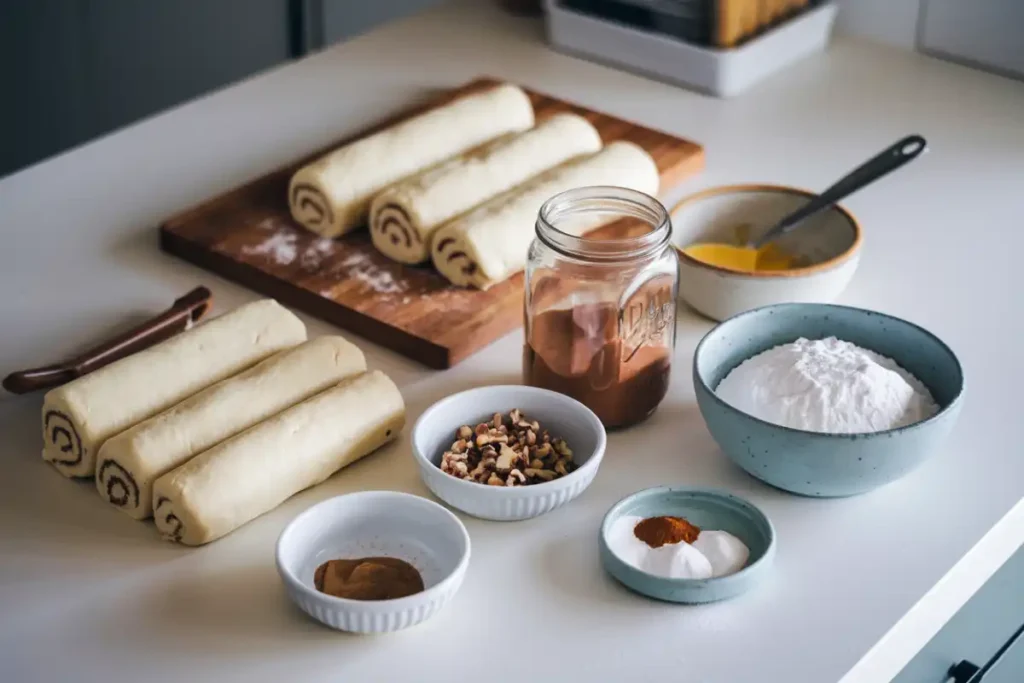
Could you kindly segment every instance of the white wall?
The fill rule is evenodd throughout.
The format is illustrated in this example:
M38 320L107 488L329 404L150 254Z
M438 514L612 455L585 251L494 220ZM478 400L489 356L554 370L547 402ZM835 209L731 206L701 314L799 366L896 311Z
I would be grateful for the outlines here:
M1018 78L1024 78L1024 0L839 0L840 6L836 30L900 48L915 50Z
M840 10L837 20L836 30L841 33L851 34L904 49L915 50L917 25L921 0L840 0Z

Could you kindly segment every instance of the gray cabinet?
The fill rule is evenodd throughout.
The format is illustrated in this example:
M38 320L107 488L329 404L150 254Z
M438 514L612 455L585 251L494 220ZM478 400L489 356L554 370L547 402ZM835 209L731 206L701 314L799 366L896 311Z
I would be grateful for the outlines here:
M153 114L239 80L321 46L356 35L382 23L427 8L441 0L19 0L0 3L0 131L0 176Z
M288 0L35 0L0 3L0 81L5 103L0 112L0 176L102 134L282 62L292 56Z
M951 666L965 659L980 667L985 665L1011 638L1024 622L1024 549L1019 549L904 669L892 683L945 683L952 680L947 674ZM1005 654L983 679L983 683L1021 683L1024 679L1024 637L1006 650Z

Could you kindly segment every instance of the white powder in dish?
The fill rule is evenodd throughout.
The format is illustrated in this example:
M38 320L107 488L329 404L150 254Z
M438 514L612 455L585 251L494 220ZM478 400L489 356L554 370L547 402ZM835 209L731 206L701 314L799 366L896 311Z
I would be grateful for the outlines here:
M728 575L737 572L745 566L749 556L749 549L741 540L725 531L701 530L692 546L684 541L652 548L636 536L635 527L645 518L633 515L625 515L614 522L609 530L607 541L613 552L626 562L645 572L666 578L703 579Z
M749 548L737 537L727 532L719 530L702 530L691 546L708 560L714 576L725 576L738 572L746 565L749 558Z
M792 343L780 345L748 359L732 370L717 387L716 394L723 400L741 411L768 422L800 430L829 433L864 433L888 430L921 421L935 414L939 409L923 384L889 358L834 337L816 340L799 339Z

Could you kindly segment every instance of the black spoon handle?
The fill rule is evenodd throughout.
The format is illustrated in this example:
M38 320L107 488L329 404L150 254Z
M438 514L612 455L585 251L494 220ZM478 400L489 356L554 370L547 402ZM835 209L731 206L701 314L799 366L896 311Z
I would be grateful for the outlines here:
M754 242L752 246L759 247L787 233L803 220L829 207L867 185L908 163L926 150L926 141L921 135L910 135L898 141L848 174L795 211L784 218Z

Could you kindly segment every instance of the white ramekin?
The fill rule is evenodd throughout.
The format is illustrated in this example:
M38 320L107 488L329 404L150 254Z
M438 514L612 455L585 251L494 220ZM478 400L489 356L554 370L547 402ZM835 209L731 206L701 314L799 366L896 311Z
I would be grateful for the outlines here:
M446 605L461 586L470 558L470 538L462 522L444 507L419 496L391 491L368 491L339 496L324 501L299 514L282 532L276 547L277 568L290 598L307 614L333 628L354 633L385 633L407 628L428 619ZM313 584L314 570L323 562L334 559L353 559L374 556L398 557L412 564L422 575L425 587L423 592L393 600L365 601L338 598L321 592Z
M412 433L412 452L425 484L439 498L454 507L476 517L498 521L516 521L538 516L565 504L580 495L594 479L606 448L606 432L598 417L583 404L563 394L529 386L505 385L483 387L462 392L443 399L426 410L414 426ZM459 479L442 471L439 466L442 455L453 444L455 431L462 425L473 425L490 420L494 413L506 414L517 407L529 418L538 422L553 435L563 438L572 449L579 468L568 475L548 482L522 487L496 487Z

